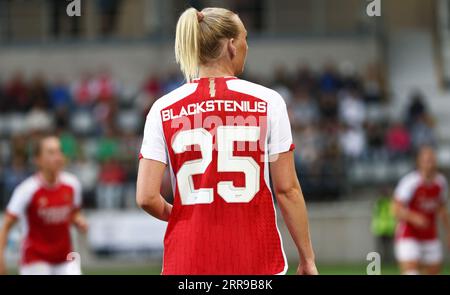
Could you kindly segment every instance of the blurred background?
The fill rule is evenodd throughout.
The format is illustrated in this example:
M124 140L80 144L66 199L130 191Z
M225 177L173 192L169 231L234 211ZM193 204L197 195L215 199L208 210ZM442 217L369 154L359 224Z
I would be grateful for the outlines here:
M126 274L143 273L159 274L165 225L146 215L135 206L135 184L139 151L146 114L156 99L181 85L183 80L174 59L173 46L176 21L181 12L189 6L199 8L218 5L238 12L249 32L249 53L244 78L275 89L283 96L288 106L296 147L297 169L310 212L312 237L320 270L324 273L365 273L368 252L381 252L383 273L397 273L392 257L393 220L387 209L393 188L400 177L414 168L414 153L420 145L431 144L436 147L440 169L448 176L450 171L450 17L450 0L381 0L381 16L369 17L365 10L372 1L362 0L81 0L81 16L68 17L65 7L73 1L55 0L0 0L0 212L4 209L15 186L34 171L29 145L40 133L51 130L59 134L68 161L67 169L78 176L84 188L83 204L91 226L88 236L75 236L85 272ZM291 271L296 268L296 250L279 213L278 216ZM10 238L7 257L12 269L16 268L20 233L18 228ZM172 194L167 175L162 194L171 200Z

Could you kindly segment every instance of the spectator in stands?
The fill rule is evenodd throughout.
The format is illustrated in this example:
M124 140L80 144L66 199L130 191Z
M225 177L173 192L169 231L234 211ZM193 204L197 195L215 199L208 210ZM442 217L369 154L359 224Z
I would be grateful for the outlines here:
M417 151L420 147L425 146L435 146L436 142L435 135L433 129L433 123L430 117L425 115L423 115L416 118L410 129L412 145L414 151Z
M316 101L312 99L309 93L307 86L298 86L294 93L292 102L290 107L292 111L292 125L296 125L298 124L305 125L318 122L319 118L319 109Z
M4 88L5 95L6 99L6 109L8 110L25 112L29 110L32 106L32 102L28 93L29 91L28 86L25 81L23 73L19 71L15 73L12 77L6 84Z
M367 122L365 129L366 129L367 141L367 145L368 149L367 151L369 159L378 160L383 160L385 153L384 145L385 141L384 136L384 131L381 125L377 123L373 122Z
M178 70L173 69L173 70L170 71L167 77L163 83L162 90L163 93L168 93L177 88L183 83L183 79L180 75Z
M98 128L97 132L100 134L108 134L111 130L116 128L116 117L118 110L117 102L114 98L107 102L101 102L95 105L93 110L93 114L97 123L97 128Z
M0 83L0 114L6 112L8 109L9 108L8 103L5 92L3 88L3 84ZM0 80L1 82L1 78L0 76Z
M295 85L298 87L305 89L305 91L307 91L311 94L317 90L317 82L316 78L311 70L309 66L304 64L298 67L295 79Z
M361 128L366 119L367 108L359 92L354 86L345 90L341 91L340 95L339 104L339 114L341 121L345 124L352 126L356 128Z
M320 91L327 93L332 93L337 91L341 86L341 79L337 71L335 66L332 62L328 62L325 66L322 74L319 79L319 85Z
M91 107L95 101L95 94L92 86L93 76L90 72L84 72L81 76L80 80L75 81L71 87L72 96L76 107L84 109Z
M163 86L161 80L157 76L152 74L145 80L138 95L137 96L134 102L134 106L136 110L141 110L143 118L145 118L154 102L161 96Z
M10 149L9 154L11 155L11 159L14 155L20 155L26 159L30 152L31 146L26 134L13 134L10 139ZM10 163L5 163L8 164ZM31 163L26 163L29 164Z
M421 119L422 117L427 115L427 109L425 104L423 95L420 91L416 90L417 91L414 91L410 97L410 103L407 109L407 115L406 120L407 126L412 126L416 121Z
M295 131L294 137L295 145L302 148L298 150L298 154L302 165L310 167L311 166L320 159L320 157L324 150L325 144L322 134L314 124L306 124L304 128L298 128L294 129Z
M58 133L60 140L61 145L61 149L67 160L72 161L78 158L80 150L80 148L79 143L77 139L71 132L67 132L63 130Z
M4 205L9 201L7 200L11 195L16 186L24 180L30 175L30 172L27 165L26 158L25 154L21 153L14 153L10 165L6 166L3 171L3 179L2 181L4 186L3 195L2 193L3 199L1 203Z
M61 77L58 77L56 82L52 85L51 84L49 92L50 98L50 103L52 107L54 110L58 110L63 108L67 108L71 107L72 99L69 86L65 80Z
M50 104L55 116L55 125L58 130L67 130L69 127L71 111L73 110L73 104L72 97L70 92L70 88L66 80L59 76L56 81L56 82L51 85L49 91L50 100Z
M32 79L31 83L30 83L28 91L28 95L33 107L42 109L43 110L50 110L50 99L49 90L46 81L46 79L42 73L36 73Z
M386 135L386 143L388 151L392 159L398 158L402 158L410 152L411 148L411 140L409 132L407 128L400 122L394 122L388 129Z
M383 81L381 72L379 64L372 63L367 66L365 73L365 76L363 80L363 87L365 95L365 101L368 103L381 103L383 96Z
M95 97L95 101L100 102L109 102L114 99L120 95L120 87L118 82L114 79L112 74L109 68L104 67L99 73L91 82L91 90L94 97Z
M292 83L293 82L291 76L288 71L288 70L285 65L281 64L280 64L278 65L277 65L274 72L273 81L273 87L276 88L284 87L286 88L290 88L293 86Z
M335 93L331 92L324 92L320 95L319 100L319 108L322 120L327 122L336 123L338 119L338 106L337 99Z
M320 191L321 193L319 197L327 199L334 199L339 196L341 191L344 184L343 176L345 175L344 163L341 151L339 145L337 136L329 136L327 139L327 143L323 152L320 159L321 171Z
M99 166L96 161L90 160L87 158L83 152L81 152L78 158L69 165L68 170L74 173L80 181L82 185L83 189L84 198L83 203L89 206L94 206L97 202L95 199L95 189L98 183L99 170Z
M341 131L339 136L339 140L340 146L344 155L349 159L359 159L363 154L366 148L366 139L365 134L362 128L344 124Z
M101 209L118 209L122 207L123 203L123 186L126 179L126 171L114 157L106 158L101 165L99 176L99 179L96 191L97 199L97 207Z
M146 79L146 80L143 85L142 90L144 92L150 97L158 97L161 95L162 87L161 82L157 75L153 74Z
M37 105L26 115L25 120L28 132L43 132L54 129L54 119L51 113L42 107Z
M120 150L118 136L114 129L110 128L108 128L105 133L100 139L98 143L97 156L96 158L100 161L105 161L111 158L114 158L120 155Z
M122 191L123 191L122 196L122 203L125 208L136 208L136 203L135 199L136 195L136 184L135 184L137 177L137 173L136 164L137 158L135 157L134 161L126 160L122 163L124 174L124 181ZM133 155L137 155L134 152ZM168 183L168 184L170 188L170 183ZM166 189L169 187L163 187ZM171 194L167 195L168 196Z
M293 80L291 79L291 75L289 75L287 68L283 65L278 65L275 71L273 79L273 83L272 88L280 94L283 98L286 104L289 105L292 103L292 97L293 95L291 90Z

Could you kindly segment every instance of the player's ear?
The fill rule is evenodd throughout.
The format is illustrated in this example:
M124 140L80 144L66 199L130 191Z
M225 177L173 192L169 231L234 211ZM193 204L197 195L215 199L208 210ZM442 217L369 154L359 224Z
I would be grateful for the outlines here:
M235 45L235 40L236 39L232 38L228 40L227 43L228 54L230 55L230 59L234 59L237 53L237 49Z

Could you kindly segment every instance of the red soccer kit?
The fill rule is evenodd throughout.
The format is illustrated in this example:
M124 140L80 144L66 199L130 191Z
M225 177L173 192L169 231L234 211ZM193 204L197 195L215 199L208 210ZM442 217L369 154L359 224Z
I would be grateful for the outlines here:
M155 160L168 164L172 178L174 202L164 241L163 274L285 274L287 267L281 237L277 228L273 198L269 183L269 156L273 156L293 149L291 130L285 103L277 92L259 85L232 77L218 78L202 78L186 84L161 98L154 103L147 117L140 157Z
M43 262L51 264L58 264L67 262L67 255L72 251L72 247L70 235L70 227L72 218L74 211L79 209L81 204L81 187L79 182L75 176L66 172L62 172L58 177L57 183L53 186L48 186L39 174L32 175L17 186L7 207L7 214L17 217L21 221L24 232L24 237L21 249L21 264L26 265L38 262Z
M396 237L397 240L410 238L420 241L432 241L438 239L437 226L437 214L439 207L445 203L448 192L448 188L446 180L441 174L437 174L435 178L430 182L426 182L422 177L419 172L415 171L403 177L399 183L394 193L395 199L405 205L410 210L424 215L428 219L429 224L426 228L422 229L416 227L411 224L404 221L400 221L397 226Z

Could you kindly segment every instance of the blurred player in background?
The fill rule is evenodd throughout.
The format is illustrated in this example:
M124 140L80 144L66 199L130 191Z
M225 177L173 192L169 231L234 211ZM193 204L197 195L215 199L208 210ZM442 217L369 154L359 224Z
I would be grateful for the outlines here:
M437 219L440 217L445 227L448 246L450 247L450 227L448 213L446 206L446 202L448 195L448 185L444 176L437 172L437 166L435 153L432 147L427 146L421 148L418 153L417 160L417 170L410 173L401 179L394 193L394 213L398 220L396 232L395 252L400 268L402 274L436 274L440 273L443 256L443 249L438 237Z
M15 223L20 219L24 230L24 239L22 243L21 252L20 274L27 275L76 275L81 273L78 261L71 261L72 244L70 234L70 227L73 223L82 233L87 231L87 223L80 210L82 196L80 183L76 177L62 170L64 163L64 158L59 139L54 136L44 136L37 142L35 152L35 163L38 168L38 172L31 176L16 187L8 205L0 235L0 274L6 274L6 267L4 257L9 232Z
M298 249L300 260L297 274L317 274L310 237L306 207L295 169L291 130L285 102L281 96L273 90L235 77L243 72L247 52L246 29L237 14L223 8L206 8L200 12L191 8L183 13L178 21L175 45L176 58L188 82L155 102L147 117L141 151L137 187L137 202L147 212L157 218L168 222L164 243L163 274L286 274L287 263L276 221L276 216L269 180L269 168L274 188L274 192L288 228ZM161 183L167 164L171 173L175 196L173 208L160 194Z

